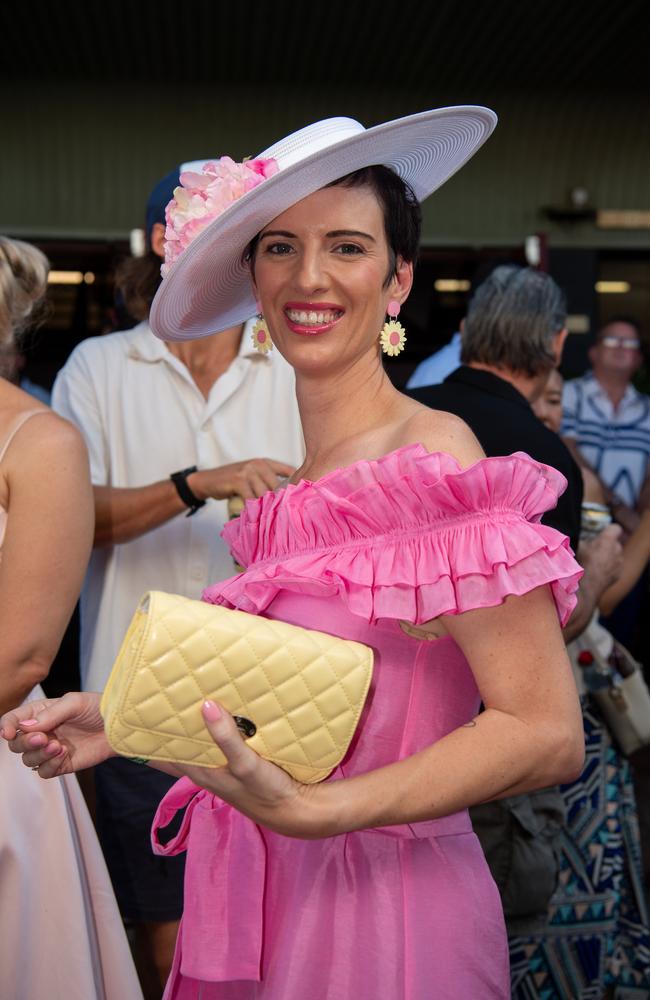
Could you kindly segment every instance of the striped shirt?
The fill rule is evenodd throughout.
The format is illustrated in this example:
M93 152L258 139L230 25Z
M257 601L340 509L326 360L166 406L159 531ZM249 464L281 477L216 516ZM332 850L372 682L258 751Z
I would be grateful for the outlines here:
M635 507L647 475L650 458L650 398L629 385L616 409L592 372L587 372L583 377L567 382L564 386L562 435L575 439L583 456L592 466L606 485L630 506Z

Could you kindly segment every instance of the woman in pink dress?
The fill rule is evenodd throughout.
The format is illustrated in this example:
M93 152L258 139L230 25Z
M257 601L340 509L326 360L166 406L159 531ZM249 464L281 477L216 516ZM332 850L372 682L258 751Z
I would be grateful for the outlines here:
M85 445L76 429L2 377L2 347L9 347L45 293L49 264L41 252L27 243L0 237L0 712L22 703L28 714L44 700L40 682L45 679L77 600L89 556L93 529L93 502ZM26 773L17 757L0 754L0 997L4 1000L143 1000L129 947L97 838L76 778L70 774L58 782L44 782Z
M285 488L252 501L225 532L244 572L207 591L204 599L368 643L376 653L371 695L342 766L320 785L302 785L249 749L226 710L209 701L201 707L206 726L229 760L226 768L165 767L182 778L161 804L152 835L159 853L187 850L185 908L167 1000L505 1000L509 995L508 954L500 902L466 812L473 803L573 779L582 769L583 745L580 709L559 625L571 611L580 571L563 536L538 522L565 486L560 474L521 455L486 459L467 425L451 415L422 407L396 391L384 370L380 351L398 353L404 335L394 320L411 287L423 199L464 163L490 134L496 118L488 109L471 107L427 112L366 130L351 119L333 119L304 128L243 165L224 159L199 174L185 174L168 211L166 276L154 302L151 327L164 339L191 338L226 328L259 308L254 340L262 351L273 345L293 365L308 457ZM109 756L95 695L72 694L3 716L1 724L12 749L48 778ZM187 807L179 833L164 846L159 831L181 807Z

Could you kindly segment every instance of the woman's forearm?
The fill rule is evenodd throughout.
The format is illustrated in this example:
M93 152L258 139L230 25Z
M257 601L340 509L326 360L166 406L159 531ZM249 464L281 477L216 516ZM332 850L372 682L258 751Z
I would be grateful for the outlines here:
M584 762L584 734L580 704L550 593L544 586L523 595L509 597L500 605L447 616L438 621L463 652L470 666L486 709L474 719L414 755L379 770L344 781L327 783L312 795L311 805L317 812L313 826L314 836L331 835L348 830L428 820L448 815L478 803L549 786L578 777Z
M48 672L48 663L29 662L19 667L14 664L9 665L9 670L4 669L5 664L0 672L0 716L19 706L35 686L45 679Z
M650 510L646 510L642 515L638 526L625 544L623 551L623 569L618 579L603 592L598 602L601 615L609 615L626 595L630 592L639 579L650 559Z
M331 836L355 830L436 819L480 803L575 779L581 772L584 760L584 745L575 728L550 721L536 727L498 711L488 709L469 724L454 731L431 746L407 758L366 774L309 787L305 796L306 816L304 836L308 838Z

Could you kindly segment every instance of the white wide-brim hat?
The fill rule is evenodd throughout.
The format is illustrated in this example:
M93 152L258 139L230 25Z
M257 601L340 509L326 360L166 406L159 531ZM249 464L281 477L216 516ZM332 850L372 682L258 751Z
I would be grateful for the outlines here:
M249 268L241 258L248 244L268 223L300 200L349 173L371 165L384 165L391 168L410 185L419 202L425 199L458 170L480 148L496 126L497 116L492 110L479 106L461 106L426 111L367 129L351 118L333 118L314 123L284 138L260 154L259 159L274 158L279 171L232 203L195 238L179 257L162 282L152 304L150 319L151 330L161 339L171 341L195 339L239 325L256 313Z

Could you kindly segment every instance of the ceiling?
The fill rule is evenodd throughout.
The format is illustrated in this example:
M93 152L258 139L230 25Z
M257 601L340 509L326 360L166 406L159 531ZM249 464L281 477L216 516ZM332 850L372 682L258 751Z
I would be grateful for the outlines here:
M548 219L544 206L562 206L572 188L584 187L596 208L649 209L650 131L647 127L650 84L647 0L419 0L399 0L387 9L379 0L24 0L0 5L0 79L5 83L0 115L3 172L0 188L0 230L31 238L121 240L140 222L146 192L177 162L226 152L240 159L316 119L346 114L368 126L423 109L460 104L484 104L496 109L501 122L493 140L425 208L425 241L431 245L514 245L543 226L556 246L649 246L650 230L601 231L591 224Z
M539 207L559 202L572 185L584 185L604 207L647 208L650 143L646 99L650 91L648 0L399 0L389 6L379 0L22 0L0 5L0 79L4 84L0 123L3 140L3 183L0 187L0 229L30 238L37 236L58 267L105 272L116 240L140 222L146 192L171 166L208 148L243 156L317 117L349 113L368 126L403 113L447 104L478 103L495 107L502 119L494 140L450 183L430 210L429 244L443 247L450 268L473 265L481 247L518 247L524 234L550 227ZM549 229L553 246L604 247L609 234L557 223ZM78 295L67 320L72 341L88 332L89 314L83 313ZM648 247L648 233L612 234L611 245ZM104 285L78 286L96 303ZM61 330L51 344L70 349ZM78 240L84 238L84 259L80 265Z
M392 5L366 0L250 0L246 3L214 0L23 0L18 4L3 4L0 13L0 78L7 80L112 82L143 84L251 85L260 88L260 94L279 87L319 88L334 84L351 89L448 90L458 100L492 91L574 91L620 93L650 89L647 0L589 0L473 0L402 0Z

